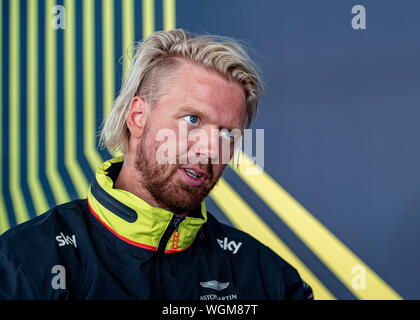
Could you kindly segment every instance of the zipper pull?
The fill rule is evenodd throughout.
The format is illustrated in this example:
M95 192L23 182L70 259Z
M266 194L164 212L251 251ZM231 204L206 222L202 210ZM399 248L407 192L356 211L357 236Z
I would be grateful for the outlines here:
M175 228L175 231L178 233L179 224L185 219L185 217L181 217L177 215L173 214L175 215L174 221L173 219L173 224Z
M181 217L177 215L175 215L173 222L175 229L173 233L172 245L172 249L177 249L178 247L179 234L178 227L179 229L179 224L182 222L185 217ZM176 242L175 244L175 240L176 238Z

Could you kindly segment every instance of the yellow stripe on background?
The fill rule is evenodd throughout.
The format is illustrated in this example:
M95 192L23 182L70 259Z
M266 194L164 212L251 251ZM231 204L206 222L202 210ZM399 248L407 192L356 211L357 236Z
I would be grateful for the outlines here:
M85 140L84 149L86 157L93 171L96 171L97 167L102 163L102 159L99 154L96 148L96 132L95 111L96 107L95 94L95 51L94 47L95 39L94 20L95 22L94 11L94 1L83 1L83 23L84 27L83 36L83 47L84 97L83 101L84 105L84 142Z
M239 160L240 164L237 168L233 165L231 166L238 174L253 190L261 199L265 201L278 216L305 244L308 248L314 252L319 258L347 287L355 296L361 299L401 299L401 297L370 268L314 217L276 182L267 173L263 172L258 175L251 175L247 174L247 169L256 170L261 170L246 154L241 153ZM365 271L366 279L366 285L365 289L361 289L353 288L352 283L356 275L351 272L355 266L362 266Z
M69 196L57 168L58 157L57 146L57 61L56 53L57 49L56 31L51 25L54 15L52 10L56 4L54 0L47 0L46 4L45 26L46 40L45 58L46 98L46 172L55 200L56 204L60 204L69 201Z
M76 9L74 0L65 0L66 18L66 28L64 34L64 58L65 90L64 94L65 116L65 164L69 171L70 176L80 198L86 198L87 196L88 182L82 171L77 159L76 150L76 136L77 132L76 117L76 104L75 100L76 96L76 78L75 74L76 66L75 43L75 34L76 30L75 19L75 13Z
M0 235L11 227L8 220L7 213L3 198L3 196L1 193L0 198ZM1 189L0 187L0 191L2 191Z
M134 4L133 0L122 0L122 10L123 32L123 42L122 40L124 58L123 59L123 72L124 78L130 66L131 61L133 57L132 45L134 44Z
M39 147L39 129L38 125L39 121L38 98L38 48L38 0L32 0L28 2L27 47L27 126L28 130L27 134L28 146L27 152L28 162L28 183L32 199L36 210L36 214L40 214L48 210L48 204L43 191L39 178L39 157L38 153Z
M239 229L248 233L264 244L268 246L285 260L298 270L300 275L313 289L315 299L320 300L333 300L335 298L329 291L317 278L276 235L262 220L230 186L222 177L212 191L210 195L215 202L226 215L231 222Z
M1 174L0 175L0 235L5 231L10 228L10 225L3 197L3 179ZM3 34L2 23L0 20L0 124L4 123L3 122L3 82L3 40L2 36ZM0 174L2 173L3 163L2 165L3 157L6 151L3 150L2 137L0 137ZM3 21L3 15L2 6L0 3L0 16Z
M175 0L163 0L163 24L164 30L171 30L176 28L176 5Z
M113 0L103 0L102 5L102 28L103 50L102 48L103 56L103 114L105 120L112 109L115 93L115 49L114 44L114 19Z
M21 55L19 43L20 39L20 0L15 0L10 2L10 24L9 28L10 35L9 42L9 64L10 68L9 75L9 126L9 139L10 143L9 148L10 183L9 184L17 224L21 223L29 219L29 215L21 192L20 177L20 148L21 144L20 129L23 124L20 123L20 84L19 82L20 68L19 60Z
M155 28L155 21L154 17L155 11L154 4L154 0L143 0L142 5L143 25L142 24L143 32L143 38L145 38L153 33Z

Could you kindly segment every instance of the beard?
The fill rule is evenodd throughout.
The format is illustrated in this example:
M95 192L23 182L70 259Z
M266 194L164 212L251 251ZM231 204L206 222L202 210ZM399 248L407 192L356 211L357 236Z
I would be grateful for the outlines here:
M161 164L156 161L156 156L157 146L152 151L146 145L148 131L148 127L146 123L143 135L136 153L135 163L135 167L141 176L140 182L148 191L160 207L164 208L176 214L182 214L187 213L199 207L201 203L209 193L217 181L219 177L215 179L211 164L204 165L200 165L200 169L206 172L208 177L204 184L200 187L196 187L189 185L177 176L179 169L179 160L177 155L177 164Z

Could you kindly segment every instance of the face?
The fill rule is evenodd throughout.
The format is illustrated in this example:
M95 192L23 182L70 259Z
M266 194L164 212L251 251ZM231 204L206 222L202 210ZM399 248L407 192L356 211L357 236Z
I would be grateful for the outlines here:
M158 205L178 214L184 214L198 207L221 176L226 166L226 152L222 153L222 145L231 147L228 156L229 160L233 153L233 141L227 133L232 129L243 130L246 114L246 103L244 90L237 80L227 80L217 73L191 63L182 62L176 70L170 85L155 107L145 115L144 128L137 147L135 165L141 181L139 181L150 194ZM163 142L156 139L160 132L169 130L174 133L172 158L170 162L162 163L156 156ZM169 140L164 143L168 144Z

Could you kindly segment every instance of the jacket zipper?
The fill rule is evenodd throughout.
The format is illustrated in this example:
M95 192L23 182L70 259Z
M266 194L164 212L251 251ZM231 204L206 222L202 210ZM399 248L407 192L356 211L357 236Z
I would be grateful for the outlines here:
M165 231L159 243L159 245L157 251L158 256L162 256L164 254L166 246L167 243L174 232L178 233L179 224L184 220L184 217L181 217L175 214L174 214L171 220L169 225ZM175 240L178 241L178 240L179 239Z
M163 256L165 251L166 245L174 231L178 232L179 225L185 217L180 217L174 214L158 245L157 254L155 273L156 284L154 289L157 291L155 296L151 299L165 299L165 294L164 289L162 285L163 281L162 280L162 273L161 267Z

